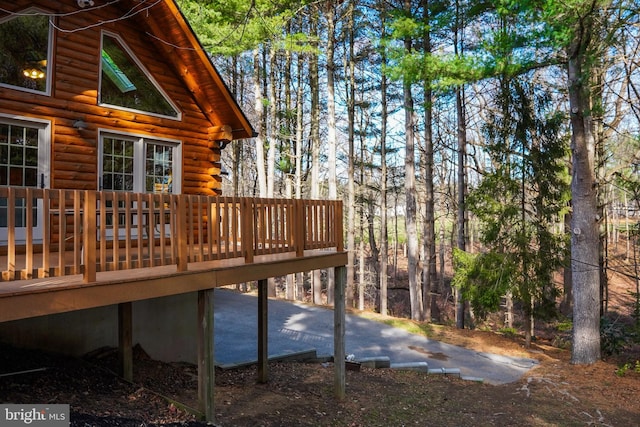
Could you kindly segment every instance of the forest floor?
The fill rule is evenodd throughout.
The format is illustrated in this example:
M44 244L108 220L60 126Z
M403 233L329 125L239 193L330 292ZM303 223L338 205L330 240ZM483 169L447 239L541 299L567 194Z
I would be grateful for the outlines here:
M550 340L539 339L528 351L519 336L506 336L492 332L433 326L430 335L437 339L481 351L538 359L541 363L518 382L497 386L461 380L455 377L386 369L347 370L346 400L337 403L333 395L334 365L315 363L270 363L268 384L256 384L256 366L216 372L215 405L216 425L221 426L581 426L589 425L616 426L636 426L640 417L640 372L636 372L634 364L640 359L640 349L629 347L625 353L589 366L577 366L570 363L570 351L553 346ZM140 347L135 350L134 381L130 384L114 374L117 356L115 352L106 350L78 359L39 352L0 347L0 365L3 373L42 368L47 370L0 377L0 402L23 403L62 403L72 405L71 426L204 426L189 408L197 408L197 381L195 365L172 364L151 360Z
M571 365L569 335L561 321L541 325L531 348L526 349L521 335L498 332L499 324L489 322L483 325L485 330L459 330L449 326L431 325L422 328L430 338L484 352L537 359L540 364L515 383L494 385L462 380L453 376L429 375L420 372L364 368L346 371L346 399L337 402L333 393L334 371L332 363L270 363L267 384L257 384L256 366L227 370L216 370L215 409L217 426L556 426L636 426L640 418L640 344L619 347L621 352L589 366ZM71 426L86 427L97 426L204 426L197 414L197 371L194 365L153 361L138 346L134 352L134 380L131 384L116 375L117 355L115 349L103 349L79 359L52 354L0 346L0 402L29 404L50 403L70 404L72 413ZM611 274L609 287L610 337L615 338L620 325L631 320L635 284L621 268ZM368 312L363 314L384 321L389 319ZM28 370L36 371L7 376L3 374Z

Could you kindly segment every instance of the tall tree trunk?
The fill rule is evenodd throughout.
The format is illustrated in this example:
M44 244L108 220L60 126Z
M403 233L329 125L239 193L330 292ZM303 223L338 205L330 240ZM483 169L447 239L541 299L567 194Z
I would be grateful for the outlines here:
M394 226L393 233L394 237L393 252L393 260L394 270L393 274L394 282L397 282L398 276L398 262L399 240L399 231L398 210L399 200L398 193L397 190L394 194L394 202L393 206L394 214L393 216L394 220Z
M303 86L305 59L305 54L298 53L297 64L297 81L296 104L296 125L295 148L295 199L302 199L302 164L304 141L303 143L304 131L304 123L303 119L304 103L304 91Z
M358 272L358 310L365 310L365 291L366 283L365 270L366 266L365 255L365 245L364 238L365 234L364 219L364 208L363 203L359 203L359 234L361 237L359 242L358 255L359 259Z
M268 124L269 122L267 161L267 190L266 197L270 198L274 198L275 178L275 169L276 149L278 145L278 133L279 128L278 111L277 89L276 72L277 68L276 53L275 48L271 45L269 48L269 114Z
M303 94L303 80L305 60L304 54L298 54L297 69L297 81L296 104L296 126L295 149L295 199L302 199L302 159L304 127L303 118ZM296 273L296 299L301 301L305 299L304 288L304 273Z
M462 88L456 89L456 102L458 129L457 138L458 145L457 150L458 161L457 180L457 247L461 250L466 250L466 235L465 231L466 207L465 199L466 183L465 163L466 145L466 124L463 101ZM465 314L465 304L460 293L457 289L455 293L456 311L456 327L460 329L464 328L465 324L464 316Z
M446 231L447 225L446 218L444 214L446 210L444 198L444 191L442 192L441 201L439 204L441 211L439 226L439 241L438 252L439 272L440 272L438 284L438 293L440 297L441 304L445 304L448 299L448 292L446 292L445 276L446 260ZM442 321L442 311L436 301L437 312L432 311L432 315L435 315L438 320ZM441 185L444 190L445 183L444 179Z
M570 262L568 266L566 262L563 271L563 296L562 301L560 305L560 309L561 313L568 316L572 313L573 307L573 295L572 276ZM571 213L566 213L563 218L564 222L564 228L566 233L570 233L571 227Z
M596 182L598 218L599 236L599 262L598 262L600 273L600 317L604 316L607 312L608 298L608 282L607 267L608 259L607 255L608 245L606 227L600 226L606 218L607 204L606 177L606 167L607 155L605 151L603 107L603 100L604 82L602 58L598 58L597 62L592 68L592 78L593 82L591 96L591 106L590 111L592 118L594 141L596 156L595 160L596 164Z
M629 218L630 214L630 209L628 201L627 193L625 191L624 195L625 217L625 234L627 237L626 242L625 261L628 261L630 257L630 245L631 241L630 226L630 222Z
M325 15L327 22L327 47L326 51L327 85L327 150L328 184L328 195L329 199L333 200L337 199L337 174L336 170L337 144L335 101L335 64L334 60L335 42L335 9L333 1L329 0L326 6ZM334 292L334 269L331 268L327 270L327 303L332 305Z
M466 185L466 172L465 168L466 150L466 125L463 90L463 87L456 87L457 134L457 155L458 159L457 184L457 247L461 250L466 250L466 235L465 231L466 207L465 199ZM458 34L463 32L463 20L461 16L459 1L456 1L456 19L457 23L454 35L454 51L457 56L463 54L462 47L463 44L462 37ZM464 323L465 305L461 293L456 288L455 293L455 299L456 327L460 329L464 328Z
M355 285L354 281L355 259L355 219L356 215L355 184L354 178L355 168L354 160L355 152L355 134L354 130L355 120L355 81L354 34L354 2L352 0L349 5L349 9L347 23L347 33L349 38L348 71L347 91L348 127L348 179L347 246L348 255L347 266L346 306L350 308L354 307L354 291Z
M513 308L514 310L513 297L512 290L508 290L505 296L505 328L513 328L514 324L514 315Z
M318 54L311 53L309 65L311 100L311 132L310 137L312 146L311 187L310 195L312 199L320 199L320 167L321 163L320 156L320 116L321 112L320 95ZM322 304L322 290L321 275L319 270L313 270L311 283L313 304ZM319 41L318 18L318 13L314 13L311 18L310 27L310 32L313 38Z
M387 191L387 179L386 139L388 114L387 95L387 77L381 72L381 126L380 148L381 166L380 193L380 248L381 252L380 261L380 313L385 316L388 314L388 250L388 242ZM381 26L382 32L381 38L384 38L385 33L386 14L384 10L381 15L383 21ZM387 61L386 52L383 46L381 53L381 57L382 67L386 67Z
M265 154L264 150L265 142L264 138L266 125L265 125L263 99L262 82L261 80L262 72L260 65L260 48L255 48L253 54L253 69L254 96L255 100L254 105L256 117L256 121L258 124L258 134L255 143L257 176L258 180L259 192L260 197L266 197L267 191L267 181L265 165Z
M405 189L407 249L408 275L408 281L411 309L411 320L422 320L423 313L421 291L419 284L417 216L415 170L415 145L414 104L411 84L408 80L403 83L404 90L405 134ZM410 53L412 49L412 40L407 37L404 42L406 52ZM404 0L405 13L411 13L411 0Z
M242 162L241 160L242 152L242 145L241 141L237 141L232 144L231 165L231 170L232 196L237 197L239 196L239 185L241 173L240 170ZM244 79L244 72L238 72L238 57L234 56L232 59L233 63L233 86L234 95L238 98L242 95L238 93L238 82Z
M376 214L377 206L374 200L367 201L367 208L368 210L366 216L370 253L371 258L375 260L379 259L380 251L377 244L376 231ZM376 276L375 284L379 282L379 277ZM379 267L375 264L374 268L376 269Z
M593 10L586 20L581 21L579 28L574 29L574 38L569 48L567 70L568 74L570 118L572 133L571 145L572 153L572 180L571 184L572 204L571 237L571 257L574 304L573 317L573 339L572 364L591 364L600 359L600 306L599 235L597 216L597 192L595 176L595 142L594 128L591 113L590 78L587 53L592 42L593 16Z
M337 199L336 153L337 149L337 142L335 100L335 64L334 60L335 44L335 11L333 2L329 1L326 6L325 15L327 22L326 68L327 74L327 157L328 193L329 199Z
M425 140L424 157L425 205L425 214L423 236L423 246L424 256L422 276L422 285L424 316L426 321L432 321L432 293L437 280L436 269L435 217L434 210L434 185L433 160L434 150L433 146L432 109L432 90L430 81L426 81L424 87L424 136ZM426 30L423 39L423 54L430 55L432 50L430 28L429 0L423 0L423 19Z
M241 167L243 163L242 161L243 145L239 140L232 145L232 170L231 174L232 186L232 196L237 197L241 195L240 192L239 182L241 181Z
M285 185L285 197L289 199L293 198L294 177L292 168L293 166L293 160L296 156L295 149L294 131L296 123L291 113L295 108L291 88L294 86L292 82L293 78L292 72L293 66L292 52L286 49L285 56L285 73L284 77L285 97L285 107L287 112L285 121L286 129L285 141L286 143L283 153L287 158L287 169L284 173ZM295 300L295 274L288 274L286 277L286 300ZM290 23L287 30L290 34L292 31L292 24Z
M439 227L438 264L440 271L437 292L440 297L434 306L437 312L432 311L432 315L438 320L442 320L442 307L446 307L449 297L449 289L445 284L446 252L448 239L446 238L447 224L447 218L449 215L449 205L451 204L448 198L449 189L451 188L451 175L449 167L450 163L449 159L448 150L443 150L441 166L438 171L439 185L439 192L438 206L440 213Z
M532 306L530 308L524 311L524 320L525 342L525 348L530 350L532 340L534 333L534 323L535 321L533 311L533 306L534 302L533 299L530 301L524 301L524 305L528 303Z
M361 133L359 139L360 143L359 152L360 152L358 164L359 168L359 180L360 188L358 200L358 212L359 232L358 257L359 261L358 268L358 310L364 310L365 304L365 292L366 282L365 271L366 267L365 254L365 197L364 191L365 175L364 170L366 162L364 144L364 139ZM359 127L361 129L365 129L360 120Z
M243 164L242 159L242 147L243 149L242 141L235 141L231 147L231 182L232 186L231 190L232 192L231 196L236 197L240 196L240 189L239 184L241 180L241 168ZM244 73L242 72L238 73L238 57L236 56L232 57L233 68L232 90L237 99L243 91L241 90L238 94L238 83L244 80ZM242 292L246 292L247 285L246 282L236 283L236 290Z
M278 115L277 82L276 79L277 61L275 49L272 44L269 48L269 92L270 120L267 156L267 192L266 197L270 198L274 198L275 180L276 149L278 145L279 124ZM276 297L276 283L275 278L271 277L268 280L268 297Z

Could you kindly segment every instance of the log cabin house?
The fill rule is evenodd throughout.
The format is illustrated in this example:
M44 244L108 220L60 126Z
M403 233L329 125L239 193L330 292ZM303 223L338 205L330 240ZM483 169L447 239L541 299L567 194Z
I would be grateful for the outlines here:
M254 137L254 131L173 0L18 0L0 3L0 342L77 354L108 345L118 346L124 377L132 377L132 343L140 343L153 358L198 362L201 409L208 420L213 420L213 288L253 280L259 283L259 379L267 380L266 279L296 272L336 268L335 314L336 396L344 396L344 267L346 259L342 241L342 207L339 201L281 200L228 197L221 194L220 154L227 142Z

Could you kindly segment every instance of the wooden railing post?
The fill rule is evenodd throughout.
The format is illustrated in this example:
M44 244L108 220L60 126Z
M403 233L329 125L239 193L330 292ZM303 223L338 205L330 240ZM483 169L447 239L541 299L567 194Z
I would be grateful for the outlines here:
M246 263L253 263L254 257L254 232L253 228L255 212L253 208L252 200L248 198L243 198L240 205L241 225L241 234L242 246Z
M50 205L50 190L44 189L42 192L42 204L43 208L42 212L43 234L43 250L42 273L43 277L49 277L51 242L51 228Z
M187 242L188 236L187 234L188 224L186 212L187 212L187 196L183 195L175 196L174 203L176 214L176 223L178 244L177 247L178 254L177 259L177 271L187 271L188 267L188 247Z
M26 218L26 237L25 268L25 278L33 278L33 256L34 250L33 239L34 235L33 230L34 223L33 222L33 216L27 213ZM26 188L26 194L25 198L26 212L33 212L33 188Z
M88 190L84 192L83 217L83 247L83 262L84 266L83 283L90 283L96 281L96 245L97 241L96 210L96 192Z
M335 235L336 249L339 253L340 252L344 251L344 241L343 218L343 205L341 201L335 201L335 215L334 222L335 226L334 231Z
M8 280L15 280L16 262L16 255L15 218L15 207L16 203L15 190L11 187L7 187L7 242L8 246L7 261Z
M293 218L294 224L294 235L293 237L296 254L297 257L301 257L304 255L305 241L305 224L306 220L305 213L304 201L301 199L296 199L294 206L294 214Z

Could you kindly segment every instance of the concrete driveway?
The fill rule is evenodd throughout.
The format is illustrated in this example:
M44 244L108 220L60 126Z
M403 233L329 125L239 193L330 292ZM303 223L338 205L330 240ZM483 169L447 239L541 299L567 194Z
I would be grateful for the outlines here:
M459 369L461 376L479 378L490 384L502 384L516 381L537 364L537 360L526 358L516 358L475 351L433 340L373 321L346 314L346 354L361 359L371 357L388 357L392 364L427 362L429 369ZM270 358L314 349L320 355L333 355L333 311L329 309L270 299L268 303L268 350ZM248 363L257 361L257 297L216 288L214 300L215 360L217 365L228 365Z

